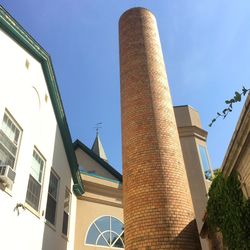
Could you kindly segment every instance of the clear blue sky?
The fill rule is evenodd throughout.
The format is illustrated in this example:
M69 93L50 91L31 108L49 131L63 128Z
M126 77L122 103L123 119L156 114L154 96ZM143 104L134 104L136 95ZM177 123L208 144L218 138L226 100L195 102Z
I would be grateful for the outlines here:
M237 105L233 113L227 119L217 121L212 128L208 128L208 124L216 113L224 108L224 100L233 96L235 90L241 89L243 84L250 88L250 0L233 1L219 0L200 1L194 0L121 1L113 0L45 0L41 1L27 0L18 1L0 0L1 5L40 43L51 56L73 140L79 138L90 148L95 138L94 124L101 121L104 125L100 132L101 139L110 162L115 168L121 171L121 141L120 118L119 73L118 22L121 14L129 8L136 6L146 7L154 13L157 19L172 97L174 105L180 105L189 104L199 111L204 129L208 131L208 147L213 167L220 167L241 109L242 104Z

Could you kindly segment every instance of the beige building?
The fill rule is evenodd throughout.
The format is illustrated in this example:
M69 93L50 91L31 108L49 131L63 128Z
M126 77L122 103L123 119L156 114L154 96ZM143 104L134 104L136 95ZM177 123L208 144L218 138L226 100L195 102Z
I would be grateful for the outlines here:
M190 106L186 105L184 106L177 106L174 108L182 150L183 155L187 173L195 215L198 231L200 231L203 225L203 217L206 210L207 199L208 199L207 195L208 191L211 181L206 179L213 175L212 167L210 163L208 151L206 143L207 133L202 127L198 112ZM208 244L206 240L200 239L201 241L202 249L208 249Z
M222 164L221 171L226 175L224 176L229 176L232 171L234 170L238 172L240 176L240 180L242 185L242 190L246 198L250 198L250 164L249 166L250 160L250 94L248 94L247 98L244 105L239 119L232 137Z
M98 134L97 135L91 150L81 142L78 140L74 143L74 147L85 188L85 193L77 199L77 211L76 213L77 221L75 229L75 250L101 249L101 247L118 248L124 248L123 235L124 228L123 223L122 187L122 175L109 164L103 147Z
M230 142L222 164L220 169L224 176L228 177L232 172L232 171L236 171L239 175L239 179L241 184L242 191L246 199L250 199L250 169L249 165L250 159L250 94L248 94L235 129ZM217 249L219 250L223 248L223 242L221 233L215 234L210 234L208 228L206 221L206 216L204 216L205 220L204 220L202 228L200 232L201 236L209 241L210 249Z

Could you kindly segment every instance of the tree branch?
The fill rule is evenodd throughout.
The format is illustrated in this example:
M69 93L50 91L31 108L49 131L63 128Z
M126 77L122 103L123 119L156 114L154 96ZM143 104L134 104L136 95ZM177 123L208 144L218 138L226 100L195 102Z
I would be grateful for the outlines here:
M246 89L243 85L242 90L242 91L240 94L237 90L235 93L234 97L225 101L225 104L229 105L221 112L217 112L217 116L216 117L212 119L211 124L210 122L209 127L211 127L216 120L220 117L222 117L224 120L231 111L232 113L233 108L233 104L235 104L237 102L241 102L242 98L242 96L245 96L250 90L250 89Z

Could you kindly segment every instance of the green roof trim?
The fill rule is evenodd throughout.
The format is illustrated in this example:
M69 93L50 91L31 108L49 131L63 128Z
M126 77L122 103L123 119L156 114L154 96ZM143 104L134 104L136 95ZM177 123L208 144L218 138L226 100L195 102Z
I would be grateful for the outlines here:
M65 150L70 167L71 172L74 184L73 189L74 193L78 196L82 195L84 192L84 187L81 178L76 158L75 153L73 149L71 136L69 130L61 98L55 76L50 56L24 29L0 4L0 28L4 31L24 49L30 54L38 61L40 62L42 67L47 86L52 104L57 121L59 127Z
M89 155L89 156L97 162L105 169L115 177L122 183L122 175L108 163L101 158L97 155L83 143L79 140L77 139L73 144L75 151L78 147L79 148Z

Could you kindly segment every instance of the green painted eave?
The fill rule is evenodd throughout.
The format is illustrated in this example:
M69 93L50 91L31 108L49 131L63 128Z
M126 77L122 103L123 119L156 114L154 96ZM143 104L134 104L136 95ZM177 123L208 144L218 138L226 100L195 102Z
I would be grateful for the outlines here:
M73 189L74 193L79 196L84 193L84 187L81 178L78 166L76 157L73 149L71 136L69 130L62 102L50 57L46 51L34 40L14 18L0 5L0 28L5 32L23 48L37 60L41 63L41 64L49 93L52 104L57 121L60 131L71 172L73 181L74 182Z
M114 168L107 162L105 161L97 155L83 143L79 140L76 140L73 145L74 149L75 150L79 148L80 149L90 156L93 160L97 162L106 170L110 173L122 183L122 175Z

